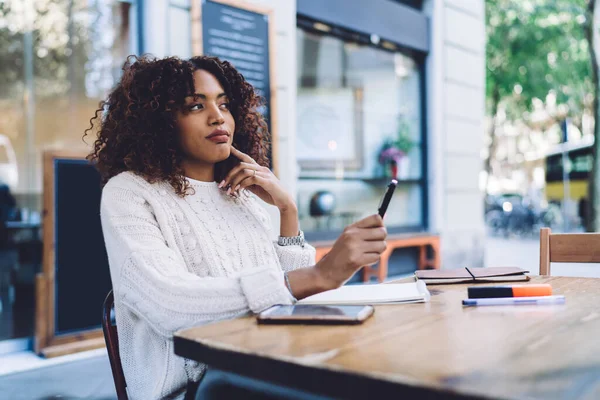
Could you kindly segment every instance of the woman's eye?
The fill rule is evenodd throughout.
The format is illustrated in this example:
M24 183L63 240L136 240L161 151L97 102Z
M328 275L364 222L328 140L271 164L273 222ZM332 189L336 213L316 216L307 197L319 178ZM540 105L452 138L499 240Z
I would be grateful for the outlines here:
M194 111L199 110L204 108L203 104L194 104L192 105L191 105L189 109L191 110L189 111Z
M220 108L225 109L227 109L228 111L229 107L229 103L224 103L220 105Z

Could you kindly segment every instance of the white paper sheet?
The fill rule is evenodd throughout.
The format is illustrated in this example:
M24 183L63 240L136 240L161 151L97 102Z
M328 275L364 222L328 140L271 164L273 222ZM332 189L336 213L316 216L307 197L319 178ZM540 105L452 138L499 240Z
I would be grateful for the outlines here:
M426 287L425 283L421 281L411 283L391 284L348 285L337 289L324 292L308 297L298 302L300 304L355 304L359 305L366 304L393 304L419 302L427 302L430 298L430 294Z

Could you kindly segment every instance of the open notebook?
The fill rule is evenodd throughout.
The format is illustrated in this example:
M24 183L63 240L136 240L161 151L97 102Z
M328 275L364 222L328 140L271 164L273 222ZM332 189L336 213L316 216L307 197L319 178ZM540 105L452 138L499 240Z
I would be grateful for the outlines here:
M324 292L311 296L299 301L298 304L345 305L395 304L421 302L427 302L430 298L430 294L424 282L419 281L415 282L398 284L376 284L343 286L337 289Z

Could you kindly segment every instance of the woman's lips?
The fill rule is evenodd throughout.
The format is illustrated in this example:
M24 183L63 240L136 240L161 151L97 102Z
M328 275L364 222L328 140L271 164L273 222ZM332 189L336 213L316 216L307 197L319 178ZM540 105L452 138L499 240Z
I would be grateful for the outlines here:
M212 141L216 143L227 143L229 139L229 136L226 134L215 135L210 137L207 137L207 139Z
M229 139L229 134L226 130L218 128L212 131L206 138L214 142L215 143L227 143Z

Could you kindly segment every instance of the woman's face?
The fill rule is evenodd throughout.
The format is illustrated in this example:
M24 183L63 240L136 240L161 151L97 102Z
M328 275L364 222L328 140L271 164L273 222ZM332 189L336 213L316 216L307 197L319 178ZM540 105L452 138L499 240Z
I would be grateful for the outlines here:
M215 76L204 70L198 70L193 73L196 97L186 97L184 106L186 113L179 112L177 117L180 133L180 142L186 162L192 164L213 164L225 160L229 157L235 126L234 118L229 109L229 101L221 85Z

